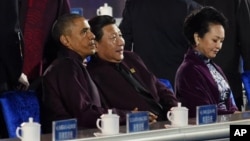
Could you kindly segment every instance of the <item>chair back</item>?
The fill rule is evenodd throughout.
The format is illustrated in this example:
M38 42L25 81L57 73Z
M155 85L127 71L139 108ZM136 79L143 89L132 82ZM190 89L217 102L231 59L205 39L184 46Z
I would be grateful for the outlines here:
M246 97L248 102L248 106L250 106L250 71L244 71L242 74L242 81L244 86Z
M35 91L9 91L2 94L1 93L0 100L0 107L2 114L5 123L9 138L13 138L16 137L16 128L20 126L23 122L28 122L29 117L33 117L35 123L36 122L40 122L40 108L38 99L36 94Z
M168 79L160 78L157 79L161 82L169 89L173 92L174 92L173 86L172 85Z

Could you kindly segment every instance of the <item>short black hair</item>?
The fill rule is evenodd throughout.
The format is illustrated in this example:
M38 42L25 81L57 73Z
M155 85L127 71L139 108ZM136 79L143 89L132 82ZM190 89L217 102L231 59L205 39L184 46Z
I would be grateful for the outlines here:
M184 22L184 33L186 37L191 45L195 45L194 34L195 33L196 33L201 37L203 37L209 30L209 24L213 23L214 24L219 24L221 25L226 29L228 25L227 24L228 21L226 17L219 11L213 7L209 6L205 6L197 10L195 10L189 14L186 18Z
M80 18L82 18L82 16L78 14L75 14L71 13L69 14L65 14L59 17L54 23L52 29L52 36L55 41L59 44L61 44L60 41L60 36L62 35L69 34L67 33L71 32L70 27L74 24L74 20Z
M100 15L102 16L97 16L93 18L88 21L91 28L92 33L94 34L96 38L95 39L96 41L100 41L103 35L103 33L102 28L107 25L113 24L117 23L116 22L115 18L112 17L107 15Z

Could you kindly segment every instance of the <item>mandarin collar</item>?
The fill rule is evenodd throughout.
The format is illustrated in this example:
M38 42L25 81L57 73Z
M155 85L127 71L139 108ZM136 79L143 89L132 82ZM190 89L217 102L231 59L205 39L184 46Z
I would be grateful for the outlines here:
M118 63L110 62L102 59L96 54L91 56L91 61L93 59L94 62L99 62L97 63L104 64L114 66L116 67L123 62L124 61L122 61Z
M204 61L205 64L207 64L211 62L211 59L210 59L205 56L200 52L196 50L194 50L194 54L198 56L202 61Z
M59 57L66 57L73 58L82 62L83 62L84 58L80 57L82 56L80 55L74 51L66 47L61 47L61 48L58 54Z

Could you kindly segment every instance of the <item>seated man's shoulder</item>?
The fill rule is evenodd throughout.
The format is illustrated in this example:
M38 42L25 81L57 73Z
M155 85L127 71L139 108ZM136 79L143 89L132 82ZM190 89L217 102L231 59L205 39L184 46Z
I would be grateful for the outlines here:
M130 58L138 58L140 56L134 52L130 51L124 51L124 57L127 58L125 57Z
M72 60L74 59L68 58L62 58L54 60L54 62L46 69L45 74L55 72L65 71L68 70L72 70L77 66L76 63L77 65L76 61Z

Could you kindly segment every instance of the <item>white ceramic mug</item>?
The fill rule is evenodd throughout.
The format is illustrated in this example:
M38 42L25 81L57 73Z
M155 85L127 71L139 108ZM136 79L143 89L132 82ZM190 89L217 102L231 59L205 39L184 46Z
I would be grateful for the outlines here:
M101 15L106 15L113 16L113 13L112 8L110 5L109 7L107 3L104 3L104 6L101 6L101 7L96 10L98 11L96 11L98 16Z
M181 107L181 102L180 104L179 102L177 107L172 107L170 111L167 112L167 117L170 122L171 122L171 126L176 127L180 127L189 125L188 124L188 109L185 107Z
M100 129L103 135L110 135L119 134L119 116L115 114L112 114L112 110L110 110L109 109L108 114L103 114L100 119L99 117L96 122L96 124L97 128Z
M16 132L17 137L23 141L40 141L40 132L41 134L40 124L33 122L33 118L29 118L29 122L25 122L21 124L21 127L17 127Z

